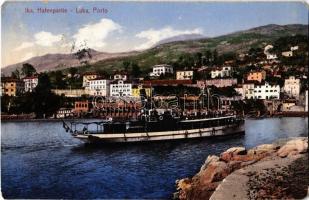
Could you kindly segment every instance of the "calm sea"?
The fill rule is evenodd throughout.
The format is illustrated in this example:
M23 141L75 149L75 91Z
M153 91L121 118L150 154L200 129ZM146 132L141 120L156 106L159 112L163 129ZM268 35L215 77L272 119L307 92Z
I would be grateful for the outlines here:
M130 145L110 147L92 147L86 146L78 140L73 138L63 130L61 122L2 122L1 127L1 190L4 198L76 198L80 199L87 198L170 198L175 190L175 180L193 175L198 171L208 155L217 154L233 146L244 146L249 148L264 143L270 143L280 138L300 136L308 136L308 118L269 118L257 120L246 120L246 135L221 139L206 139L183 142L145 144L141 145Z

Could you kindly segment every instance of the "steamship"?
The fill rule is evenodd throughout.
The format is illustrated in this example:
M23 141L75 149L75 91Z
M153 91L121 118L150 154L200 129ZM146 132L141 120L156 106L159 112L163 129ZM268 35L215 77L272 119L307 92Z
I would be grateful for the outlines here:
M119 121L109 120L93 122L67 122L63 121L63 128L74 137L89 143L123 143L146 142L158 141L181 140L187 140L195 138L202 138L220 136L224 136L244 133L244 118L233 113L211 112L205 112L203 113L197 112L192 115L179 114L179 112L173 112L173 110L165 110L161 111L154 109L150 109L141 114L137 119L128 121Z

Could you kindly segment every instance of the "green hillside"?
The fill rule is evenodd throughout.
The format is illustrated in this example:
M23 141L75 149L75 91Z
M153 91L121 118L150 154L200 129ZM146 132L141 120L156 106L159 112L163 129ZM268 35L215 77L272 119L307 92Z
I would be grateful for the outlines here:
M308 25L300 25L297 24L293 25L286 25L282 26L278 25L267 25L243 31L241 31L217 37L186 41L173 42L159 45L151 49L142 52L136 55L130 57L113 59L98 62L89 66L83 66L79 68L81 72L90 71L105 72L109 73L115 70L119 70L123 69L123 62L126 61L132 62L138 64L143 72L146 72L150 70L151 66L162 63L167 63L171 64L176 61L182 56L189 53L191 54L199 52L204 52L207 50L214 51L215 48L219 55L230 53L240 53L248 51L251 48L263 47L267 44L271 44L280 37L298 35L308 35Z

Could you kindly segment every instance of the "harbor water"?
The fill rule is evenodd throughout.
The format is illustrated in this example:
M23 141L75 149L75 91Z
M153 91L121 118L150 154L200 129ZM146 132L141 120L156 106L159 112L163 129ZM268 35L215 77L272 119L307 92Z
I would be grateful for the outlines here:
M216 138L177 142L164 142L149 144L108 146L87 146L64 131L61 122L2 122L1 127L1 190L4 198L92 198L170 198L175 190L175 180L191 176L197 173L209 154L218 154L227 149L234 146L244 146L248 148L261 144L270 143L281 138L304 136L308 136L308 118L292 117L290 118L247 119L245 123L246 134L227 138Z

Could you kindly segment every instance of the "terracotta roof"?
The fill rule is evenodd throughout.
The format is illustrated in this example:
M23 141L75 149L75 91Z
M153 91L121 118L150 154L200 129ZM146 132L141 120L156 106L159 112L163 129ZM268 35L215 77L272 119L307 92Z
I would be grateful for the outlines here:
M89 81L98 80L110 80L108 79L103 76L100 76L94 79L89 80Z
M282 102L284 103L296 103L296 100L294 99L287 99Z
M21 82L21 80L15 78L9 77L1 77L1 82Z
M88 75L100 75L96 72L87 72L83 73L83 76Z

